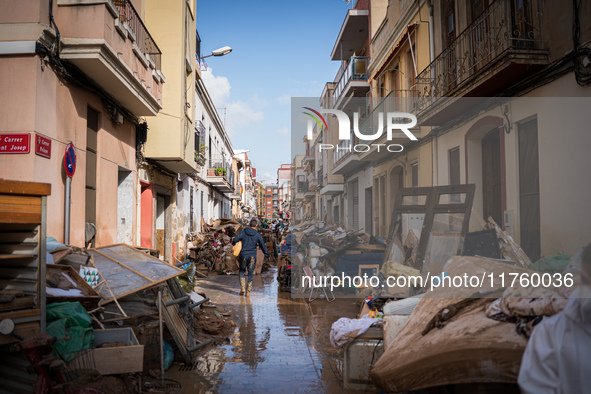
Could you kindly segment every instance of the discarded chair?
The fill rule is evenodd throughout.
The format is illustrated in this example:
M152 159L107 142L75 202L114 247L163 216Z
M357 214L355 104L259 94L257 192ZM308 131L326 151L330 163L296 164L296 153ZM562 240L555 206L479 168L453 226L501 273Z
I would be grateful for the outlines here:
M336 299L331 289L328 288L328 294L326 288L326 283L323 284L323 286L314 286L314 275L311 270L310 266L304 266L303 269L304 273L304 277L308 277L310 282L309 289L310 287L310 292L309 301L311 302L316 299L314 296L315 292L320 292L320 288L321 289L328 302L332 302ZM332 298L329 298L329 293Z

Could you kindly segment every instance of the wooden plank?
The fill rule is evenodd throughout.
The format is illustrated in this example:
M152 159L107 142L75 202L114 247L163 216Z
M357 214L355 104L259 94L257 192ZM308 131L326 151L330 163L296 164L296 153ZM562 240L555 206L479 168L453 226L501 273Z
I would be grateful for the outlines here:
M4 260L23 259L33 259L37 257L36 255L28 254L0 254L0 260Z
M37 223L41 223L41 212L37 213L8 212L4 211L0 211L0 223L32 223L30 224Z
M11 267L0 267L0 278L13 279L19 279L36 280L38 276L37 267L9 268Z
M40 322L31 322L29 323L23 323L15 325L14 333L24 338L29 338L34 337L41 334ZM17 337L10 335L0 335L0 345L4 345L20 341Z
M28 196L14 195L0 194L0 205L19 205L36 206L41 207L41 197L35 196Z
M51 184L45 183L27 182L10 180L0 179L0 193L6 194L25 195L42 196L46 196L51 194Z
M495 229L500 242L501 250L504 256L504 257L508 257L512 260L518 262L522 267L528 268L532 263L528 256L514 240L511 236L501 229L496 223L492 217L489 217L488 220L490 226Z
M24 318L31 317L39 316L42 314L41 313L40 309L31 309L24 311L20 311L8 312L0 314L0 320L7 318L14 319Z
M6 303L0 303L0 312L4 312L18 310L32 308L35 304L34 299L29 297L21 297L15 298L12 302Z
M14 204L4 204L0 203L0 212L4 212L25 213L41 213L41 206L39 205Z

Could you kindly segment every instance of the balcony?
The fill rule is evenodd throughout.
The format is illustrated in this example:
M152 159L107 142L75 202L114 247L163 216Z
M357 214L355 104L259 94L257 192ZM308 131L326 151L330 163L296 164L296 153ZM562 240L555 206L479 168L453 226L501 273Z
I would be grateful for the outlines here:
M344 140L340 141L333 151L334 166L332 172L334 174L345 174L350 172L357 168L361 165L358 153L353 150L353 146L359 143L358 138L351 133L351 140Z
M496 95L549 62L545 43L542 39L541 28L540 1L532 0L529 12L516 12L513 8L513 0L496 0L446 48L417 77L417 87L422 98L432 98L424 101L424 112L438 102L441 97L487 97Z
M227 193L234 192L234 187L233 173L229 162L225 160L223 155L212 155L209 160L209 164L207 172L207 181L213 186L222 192Z
M59 57L75 66L88 76L100 87L136 116L155 116L162 107L159 101L162 95L162 85L165 80L160 70L161 52L137 12L129 2L121 0L97 0L92 2L81 0L60 0L55 18L63 39L63 46Z
M340 70L340 76L333 92L333 103L335 103L335 108L341 107L342 101L341 97L349 97L351 94L357 97L364 97L370 88L368 81L369 75L368 71L369 61L369 57L351 57L348 62L346 67Z
M331 60L345 60L352 56L357 50L363 47L369 36L369 10L357 9L349 9L339 32L338 36L331 53Z

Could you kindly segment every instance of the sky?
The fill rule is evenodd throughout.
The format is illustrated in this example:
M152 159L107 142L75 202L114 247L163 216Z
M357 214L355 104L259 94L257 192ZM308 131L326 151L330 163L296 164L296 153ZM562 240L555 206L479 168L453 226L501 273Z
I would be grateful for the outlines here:
M290 163L291 152L290 145L291 97L319 97L326 82L333 81L340 65L340 61L330 61L330 54L350 4L343 0L305 0L301 1L269 0L257 1L197 0L197 27L201 40L201 56L209 55L214 50L227 45L234 50L224 57L211 57L206 59L208 70L202 73L202 77L229 135L234 149L249 149L249 157L257 171L257 181L276 181L278 169L282 163Z

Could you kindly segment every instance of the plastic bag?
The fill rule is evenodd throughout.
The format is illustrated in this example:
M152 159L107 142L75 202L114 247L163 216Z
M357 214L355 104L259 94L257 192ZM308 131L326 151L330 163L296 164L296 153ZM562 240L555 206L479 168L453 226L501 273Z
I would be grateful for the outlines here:
M192 291L195 285L195 277L196 269L195 264L191 262L187 267L183 267L183 269L186 269L186 272L182 274L178 277L179 282L183 291L188 292Z
M46 313L47 322L46 333L59 339L68 337L70 339L57 341L54 345L54 354L58 357L66 361L70 361L77 355L80 350L89 349L93 346L94 340L93 329L89 327L92 319L79 302L48 303Z

